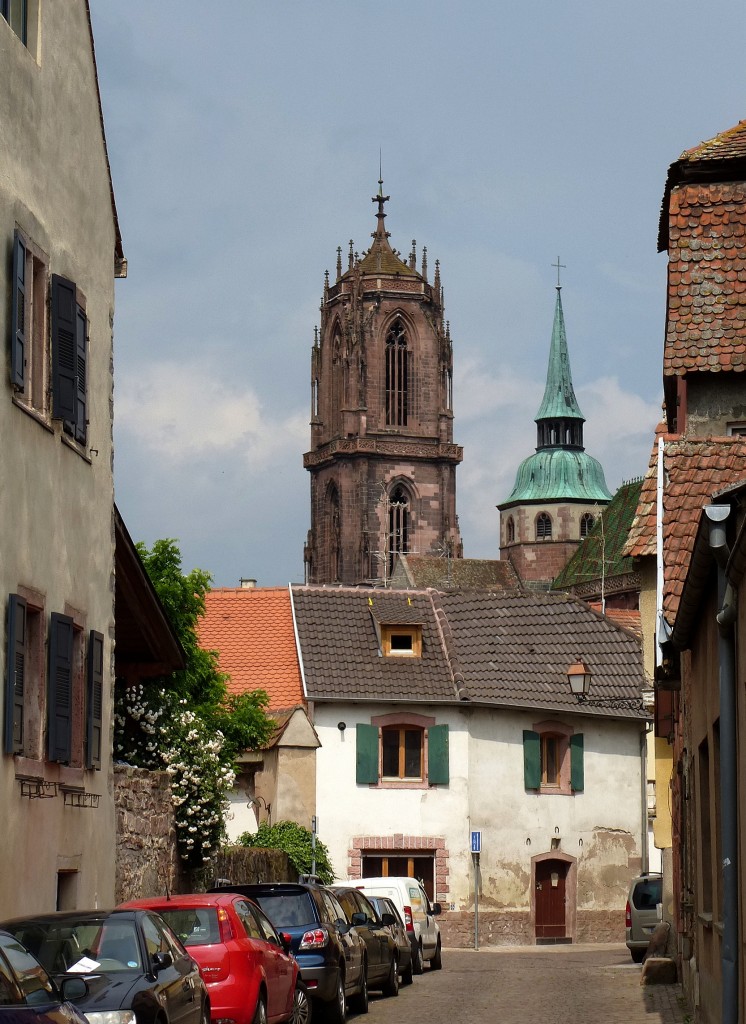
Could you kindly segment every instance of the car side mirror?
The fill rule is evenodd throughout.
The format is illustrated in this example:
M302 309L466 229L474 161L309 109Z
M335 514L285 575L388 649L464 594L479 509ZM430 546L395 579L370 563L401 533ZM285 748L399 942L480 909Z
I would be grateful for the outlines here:
M289 954L291 949L292 939L290 935L284 932L280 932L279 935L280 941L283 949L286 954Z
M340 934L344 935L347 934L350 929L350 924L345 920L341 918L337 918L335 922Z
M442 912L441 904L437 902L431 905L431 911L434 916L440 915Z
M89 992L89 987L85 978L78 976L68 976L63 978L59 986L61 996L63 1001L75 1002L76 1000L83 999Z
M152 955L151 961L154 971L157 972L170 966L173 964L173 958L170 952L158 952Z
M352 914L352 926L358 926L365 925L369 922L366 914L362 912L356 912Z
M396 919L393 914L386 912L382 914L381 920L384 926L392 926L396 925Z

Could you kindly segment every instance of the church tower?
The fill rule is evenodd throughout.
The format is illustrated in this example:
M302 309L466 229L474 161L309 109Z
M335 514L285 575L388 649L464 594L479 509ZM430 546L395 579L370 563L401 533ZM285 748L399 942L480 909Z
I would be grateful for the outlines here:
M558 284L545 393L535 420L537 427L537 450L519 465L513 490L507 500L498 506L500 513L500 557L511 561L521 581L530 587L546 590L591 529L599 512L611 499L600 463L585 452L583 441L584 418L578 406L572 383L560 288Z
M372 247L359 256L350 244L347 269L342 273L342 249L337 250L336 280L331 285L327 271L323 292L320 328L316 331L311 360L311 450L304 455L304 465L311 475L311 525L304 553L307 583L386 584L398 553L462 556L456 509L456 468L462 459L462 448L453 444L452 379L452 346L449 326L444 320L443 294L437 260L432 284L428 280L426 248L418 271L415 241L407 261L391 247L384 223L386 201L380 179Z

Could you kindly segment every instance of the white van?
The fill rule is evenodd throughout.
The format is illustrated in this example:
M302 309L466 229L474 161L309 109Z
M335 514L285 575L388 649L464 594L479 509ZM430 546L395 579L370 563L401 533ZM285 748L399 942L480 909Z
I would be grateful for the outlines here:
M431 904L420 882L413 878L405 877L372 877L359 879L349 879L347 883L367 894L387 897L394 902L405 924L412 946L412 964L415 975L423 972L423 962L428 961L432 970L440 970L442 965L440 930L435 917L442 912L439 903Z

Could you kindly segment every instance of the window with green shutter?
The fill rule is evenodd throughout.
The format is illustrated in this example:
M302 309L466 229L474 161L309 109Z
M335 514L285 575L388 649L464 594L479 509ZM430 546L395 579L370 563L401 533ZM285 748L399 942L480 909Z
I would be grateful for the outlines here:
M540 734L530 730L523 730L524 772L524 788L532 790L539 790L541 785L541 749Z
M571 767L571 789L575 792L580 792L584 791L584 743L583 734L576 734L570 737Z
M431 726L428 730L428 784L433 785L447 785L449 781L449 728L447 724Z
M379 763L379 729L373 726L359 723L356 727L356 780L358 784L376 784L379 779L378 767Z

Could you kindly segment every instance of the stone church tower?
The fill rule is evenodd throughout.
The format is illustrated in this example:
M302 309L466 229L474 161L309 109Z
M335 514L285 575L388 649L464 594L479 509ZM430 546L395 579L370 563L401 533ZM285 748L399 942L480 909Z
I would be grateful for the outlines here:
M507 500L498 506L500 513L500 557L511 561L521 581L530 587L547 589L592 527L600 511L611 499L600 463L585 452L583 440L584 419L577 402L572 382L560 289L558 285L545 391L537 416L537 444L535 453L524 460L518 468L514 488Z
M327 272L321 306L321 324L314 341L311 364L311 450L304 455L304 465L311 475L311 525L304 553L307 583L385 583L389 579L397 553L462 556L456 509L456 468L462 459L462 448L453 444L452 379L452 346L449 326L445 321L438 261L432 284L428 281L426 248L417 271L415 242L406 261L392 248L384 225L386 201L379 181L376 228L370 249L359 257L351 241L347 270L342 273L342 250L338 249L336 279L331 285Z

